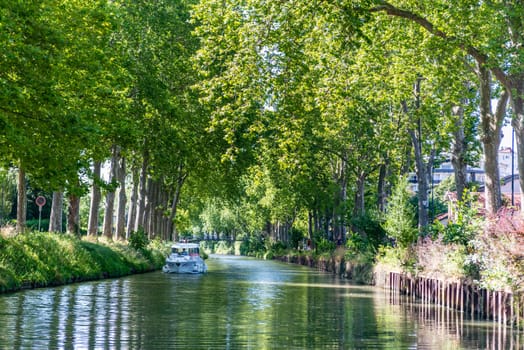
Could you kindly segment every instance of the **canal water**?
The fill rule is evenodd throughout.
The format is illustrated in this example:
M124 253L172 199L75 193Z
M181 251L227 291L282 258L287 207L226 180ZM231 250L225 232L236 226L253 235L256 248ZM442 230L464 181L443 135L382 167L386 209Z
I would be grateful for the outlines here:
M209 271L206 275L168 275L158 272L47 289L30 290L0 296L0 349L521 349L524 344L522 333L489 322L474 321L455 311L430 305L424 305L377 288L353 285L331 275L304 267L275 262L236 257L214 256L207 260Z

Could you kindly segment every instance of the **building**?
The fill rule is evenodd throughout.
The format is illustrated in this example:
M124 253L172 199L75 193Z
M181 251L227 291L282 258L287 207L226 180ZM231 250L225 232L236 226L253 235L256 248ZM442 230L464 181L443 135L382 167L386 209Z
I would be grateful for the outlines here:
M511 147L508 147L499 149L499 171L503 187L505 185L505 181L510 183L511 176L517 174L517 162L516 157L512 159L513 153ZM430 187L433 187L450 177L454 175L454 170L450 160L441 163L439 167L433 169L432 177ZM479 167L467 167L467 182L476 182L481 187L483 187L485 180L484 161L482 160L479 165ZM418 191L417 177L415 173L410 173L408 178L410 189L414 192ZM520 193L520 186L518 189L514 189L515 193ZM518 179L514 182L518 183ZM513 174L512 171L512 164L513 166Z

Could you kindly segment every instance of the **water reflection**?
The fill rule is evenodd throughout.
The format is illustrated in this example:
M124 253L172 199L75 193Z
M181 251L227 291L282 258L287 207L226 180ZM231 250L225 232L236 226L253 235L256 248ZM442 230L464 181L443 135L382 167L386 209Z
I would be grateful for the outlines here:
M382 290L350 284L346 281L307 268L279 263L232 257L221 257L209 259L209 273L205 275L167 275L155 273L49 289L34 290L0 296L0 348L19 349L230 349L498 349L519 349L522 343L522 334L497 324L476 322L455 311L416 302Z
M386 291L380 291L388 301L389 308L399 310L403 318L416 322L417 326L415 331L417 340L415 347L421 349L432 349L436 348L449 349L484 349L488 350L507 349L522 349L523 334L519 331L495 322L487 321L475 321L468 315L453 309L440 307L433 304L425 303L409 298L400 297L397 293Z

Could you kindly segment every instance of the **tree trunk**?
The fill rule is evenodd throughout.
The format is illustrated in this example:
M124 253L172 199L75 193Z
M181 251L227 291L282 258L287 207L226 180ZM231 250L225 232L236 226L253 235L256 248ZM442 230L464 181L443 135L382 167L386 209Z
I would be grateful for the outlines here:
M161 215L162 207L160 192L161 182L157 181L154 187L154 191L152 195L152 200L150 209L151 213L150 226L149 232L151 233L151 238L157 238L159 233L158 231L159 217Z
M524 197L524 73L512 79L513 90L511 88L511 104L513 112L512 125L515 131L517 148L517 163L521 193L521 215L524 215Z
M467 151L467 145L464 128L464 109L460 106L455 106L452 110L453 116L456 118L455 123L455 129L453 133L453 138L451 150L451 160L454 170L454 174L457 196L458 201L462 201L463 195L467 182L467 166L465 158Z
M153 194L154 181L150 178L148 179L147 180L147 186L144 200L145 202L145 206L143 212L143 226L144 230L147 234L148 238L152 238L151 235L151 225L150 227L152 213L151 213Z
M497 212L501 205L501 199L500 178L498 166L498 152L501 140L501 130L508 98L506 90L503 91L497 104L495 115L493 115L491 101L492 96L491 91L491 73L487 68L480 64L476 67L480 84L480 93L481 141L483 145L485 161L485 194L486 210L488 215L493 215Z
M18 172L18 181L17 188L18 192L17 199L17 216L16 233L23 233L26 228L27 206L27 191L26 184L25 171L21 165Z
M418 225L420 231L427 226L429 222L429 201L428 197L429 185L427 169L425 162L424 163L421 147L421 141L414 130L409 130L409 133L412 139L415 151L415 156L416 170L418 189L417 193L418 195Z
M149 159L147 149L144 153L140 175L139 185L138 200L135 230L139 230L141 228L145 230L145 220L146 216L145 211L146 204L147 186L148 181L147 180L147 175L148 163Z
M137 228L135 227L137 218L137 204L138 192L139 176L139 172L136 166L133 170L132 177L133 184L130 201L129 205L128 216L126 235L126 239L129 239L129 235L130 235L132 231L136 231Z
M427 164L424 160L424 156L422 146L423 144L422 129L420 116L418 116L416 122L416 128L407 129L411 139L414 151L418 190L418 227L421 232L429 223L429 200L428 196L429 188L429 174L432 167L434 156L434 151L433 149ZM422 78L419 77L414 85L415 105L415 109L416 111L420 109L420 86ZM409 116L409 110L406 102L403 100L403 109L405 114Z
M107 191L106 196L105 208L103 226L103 233L106 238L111 239L113 238L113 218L114 210L115 190L111 189ZM117 177L118 157L118 151L117 146L112 146L112 155L111 159L110 166L109 178L108 183L112 186Z
M67 232L76 236L80 236L80 225L79 221L80 213L80 198L77 196L72 194L68 196L69 202L68 213L67 228Z
M96 236L98 232L99 208L100 208L101 194L99 183L101 174L101 161L94 161L93 170L93 181L88 222L88 230L87 234L92 236Z
M120 164L118 167L118 172L119 191L117 211L116 236L116 240L125 238L126 223L125 219L127 199L126 196L126 185L125 181L126 175L126 166L124 157L120 157Z
M49 225L49 232L62 232L62 220L63 198L63 192L59 191L55 191L53 194L51 209Z
M365 213L365 200L364 196L365 192L365 184L366 174L362 173L358 174L356 182L355 201L353 214L355 217L364 215Z
M388 189L386 181L388 177L390 169L389 168L389 159L385 158L384 162L381 165L379 169L379 174L377 194L377 205L380 212L385 213L388 194Z
M347 154L344 157L342 167L343 170L341 175L340 190L340 194L339 217L339 230L337 239L341 239L345 243L347 229L346 228L346 211L348 199L347 190L348 185L347 172L348 174L347 167L348 167Z

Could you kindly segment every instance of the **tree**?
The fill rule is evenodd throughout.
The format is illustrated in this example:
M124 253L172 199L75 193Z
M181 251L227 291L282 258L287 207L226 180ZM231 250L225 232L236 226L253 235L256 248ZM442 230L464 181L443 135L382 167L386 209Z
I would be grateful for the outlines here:
M415 210L410 203L410 196L408 190L408 185L407 178L401 176L394 188L387 207L384 228L389 237L393 238L399 246L405 248L416 241L418 235L415 226Z

